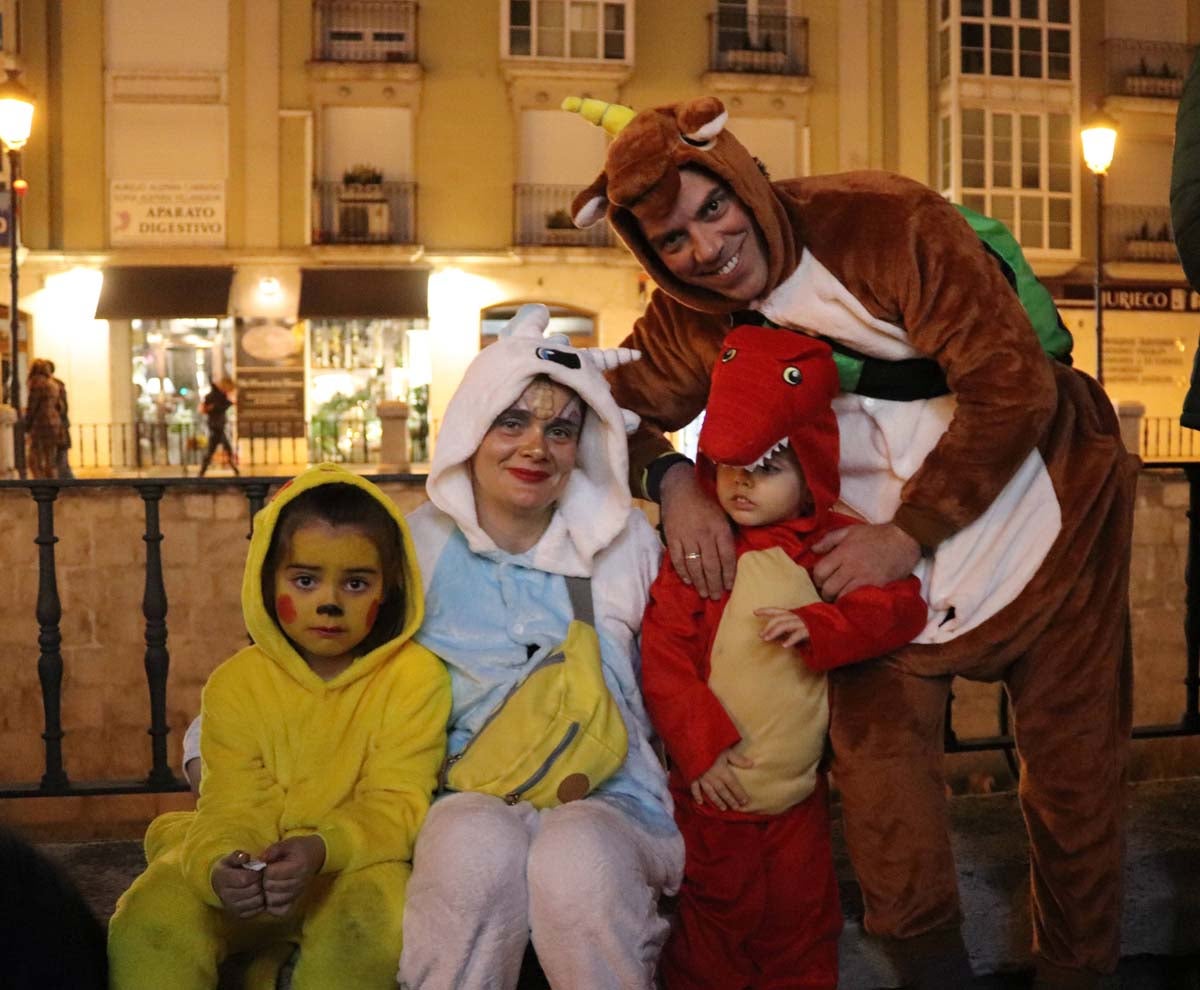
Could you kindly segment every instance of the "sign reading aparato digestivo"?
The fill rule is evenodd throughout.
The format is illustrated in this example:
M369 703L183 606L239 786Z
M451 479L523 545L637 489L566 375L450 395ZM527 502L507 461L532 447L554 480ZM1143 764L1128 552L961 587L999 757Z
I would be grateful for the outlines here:
M112 246L163 245L224 246L226 241L225 181L148 181L117 180L110 184L110 242Z

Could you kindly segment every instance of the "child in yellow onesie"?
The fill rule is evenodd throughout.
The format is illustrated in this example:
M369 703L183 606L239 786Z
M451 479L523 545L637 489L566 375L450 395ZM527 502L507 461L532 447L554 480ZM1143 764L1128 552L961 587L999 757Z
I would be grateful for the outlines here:
M302 946L292 980L294 990L337 987L392 988L401 947L402 913L415 835L427 811L444 751L450 696L448 675L435 656L411 639L424 616L421 583L408 530L398 510L374 484L331 465L320 465L294 479L257 515L242 584L243 615L254 642L214 670L203 692L202 779L196 812L160 816L145 837L149 866L119 901L108 933L113 990L214 988L220 961L231 952L292 942ZM263 966L259 974L273 986L274 972Z

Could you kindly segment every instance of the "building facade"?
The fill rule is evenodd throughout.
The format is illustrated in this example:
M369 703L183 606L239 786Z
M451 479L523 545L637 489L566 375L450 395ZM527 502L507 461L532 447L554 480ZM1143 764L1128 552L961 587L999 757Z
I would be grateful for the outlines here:
M1200 0L1157 0L1153 19L1136 0L713 0L684 4L633 0L143 0L0 0L0 46L39 104L25 154L20 303L28 336L21 353L53 359L69 390L76 427L198 420L200 395L225 375L237 378L239 433L290 436L322 409L370 408L385 398L425 402L430 437L465 366L513 307L531 300L552 304L558 326L582 340L617 344L642 310L650 286L634 260L605 229L574 230L568 203L601 167L605 136L557 107L567 95L586 95L642 107L712 92L726 101L733 129L779 178L868 167L899 170L1008 223L1060 303L1082 368L1095 369L1095 192L1079 148L1079 126L1098 105L1121 129L1105 197L1105 378L1113 399L1140 399L1151 416L1173 417L1191 365L1200 303L1186 288L1170 242L1166 189L1179 88L1200 33ZM125 460L111 427L82 437L96 463Z

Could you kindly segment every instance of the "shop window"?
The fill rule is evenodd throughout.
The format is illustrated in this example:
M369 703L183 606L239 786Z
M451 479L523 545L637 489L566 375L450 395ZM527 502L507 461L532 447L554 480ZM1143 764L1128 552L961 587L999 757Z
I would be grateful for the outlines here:
M233 344L233 320L225 318L192 318L188 319L132 319L131 324L132 354L132 380L134 387L134 419L146 428L137 431L138 443L152 444L159 448L153 459L164 456L168 464L194 463L205 442L204 417L200 410L201 403L214 382L234 377ZM229 415L231 431L236 420L236 407Z
M334 438L343 443L360 435L368 447L378 443L380 429L376 408L381 400L400 400L408 403L412 461L425 461L424 446L428 431L428 387L431 376L428 355L426 319L363 318L359 319L314 319L309 321L309 373L308 400L314 443L323 438Z

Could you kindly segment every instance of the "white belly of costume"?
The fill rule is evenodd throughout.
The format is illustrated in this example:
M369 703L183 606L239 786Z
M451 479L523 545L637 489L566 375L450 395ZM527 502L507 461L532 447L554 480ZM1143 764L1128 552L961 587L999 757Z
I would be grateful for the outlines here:
M1043 561L1061 528L1061 508L1040 454L1035 448L981 517L939 545L932 559L920 561L915 571L929 607L929 621L915 643L938 643L953 639L997 613L1021 592ZM899 506L901 490L948 428L956 405L953 395L914 401L883 400L845 393L833 402L841 435L841 501L869 522L890 522ZM762 313L779 326L820 333L870 356L893 360L923 356L909 345L903 329L874 317L807 250L795 272L759 307Z

